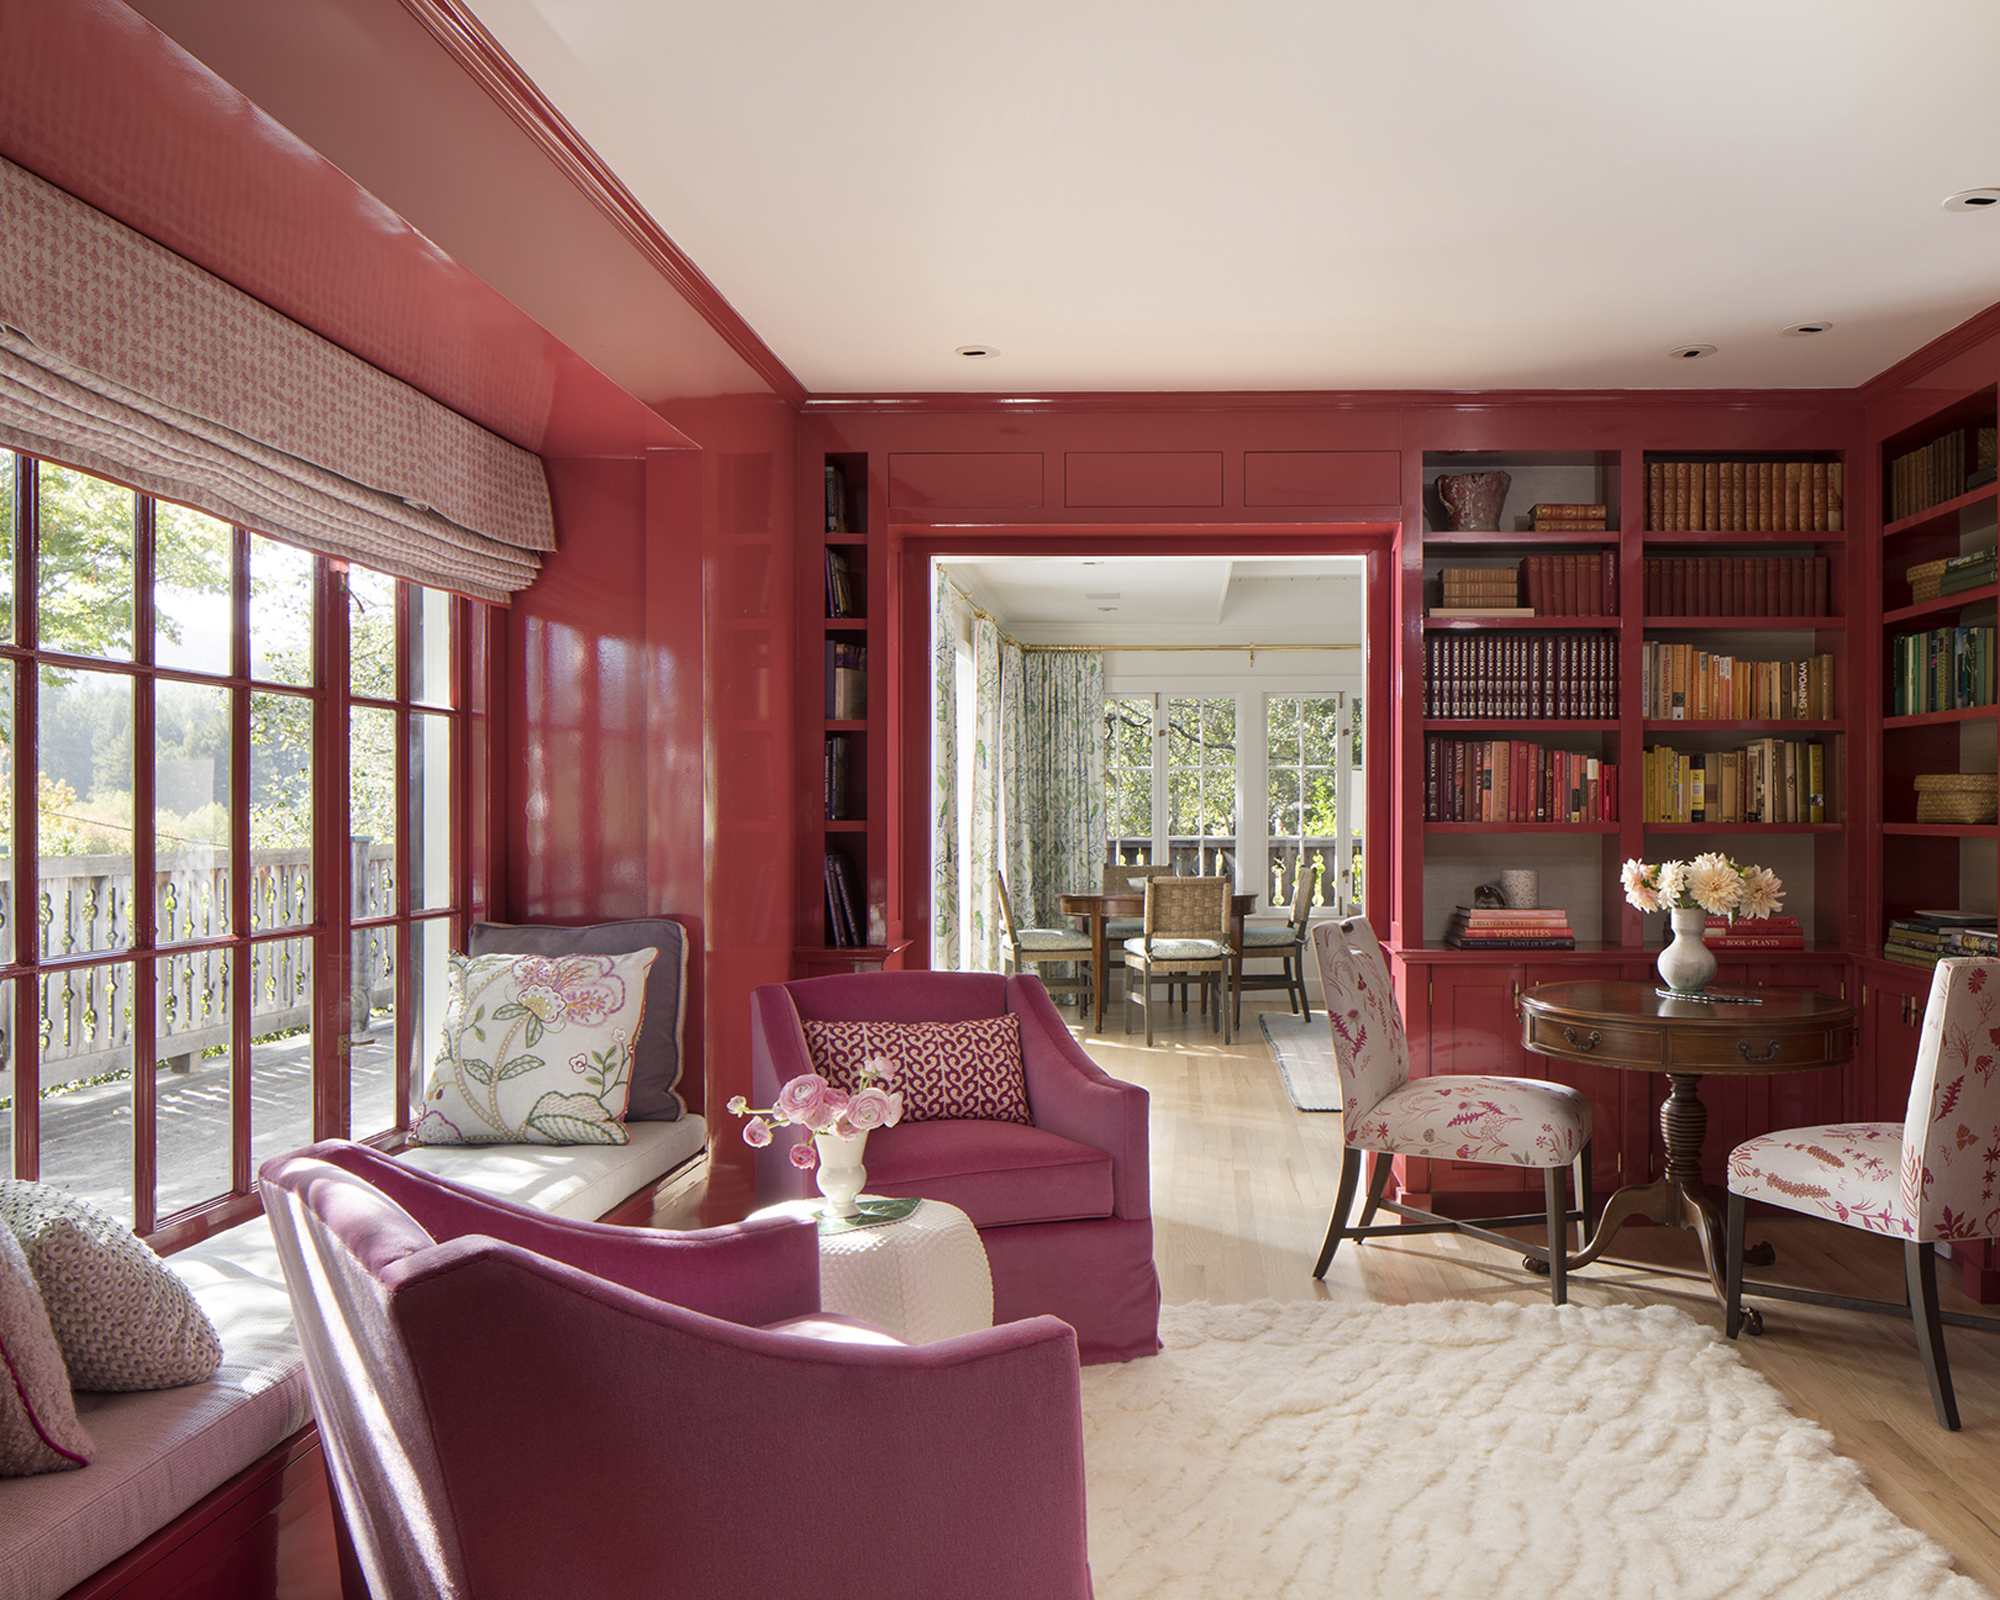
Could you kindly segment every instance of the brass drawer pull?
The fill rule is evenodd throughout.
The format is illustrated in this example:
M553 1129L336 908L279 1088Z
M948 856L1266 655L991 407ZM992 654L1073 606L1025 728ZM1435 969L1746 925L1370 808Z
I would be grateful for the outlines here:
M1585 1051L1593 1050L1602 1040L1601 1032L1593 1029L1583 1041L1579 1042L1575 1027L1564 1027L1563 1034L1565 1041L1574 1049Z
M1737 1047L1739 1054L1747 1063L1759 1064L1774 1060L1780 1049L1780 1040L1773 1039L1762 1055L1752 1055L1748 1041L1739 1041Z

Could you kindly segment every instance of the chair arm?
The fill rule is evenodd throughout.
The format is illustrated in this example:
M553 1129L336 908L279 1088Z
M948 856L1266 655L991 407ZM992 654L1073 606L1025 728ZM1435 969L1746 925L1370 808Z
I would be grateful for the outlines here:
M459 1517L469 1591L485 1597L666 1594L952 1595L955 1600L1088 1600L1078 1362L1073 1330L1045 1316L918 1348L831 1343L720 1323L490 1241L463 1240L400 1262L382 1273L392 1316L407 1339L448 1495Z
M356 1143L329 1141L297 1153L299 1158L317 1158L365 1180L403 1209L432 1238L441 1242L476 1234L498 1239L658 1299L726 1321L756 1326L820 1310L817 1231L810 1219L776 1217L683 1233L564 1219L478 1193Z
M785 984L758 986L751 995L751 1103L762 1108L775 1105L779 1088L793 1077L815 1070L795 1005ZM789 1127L776 1130L772 1143L754 1152L755 1190L760 1202L767 1204L789 1199L814 1197L818 1192L811 1172L791 1166L788 1152L803 1136Z
M1007 1006L1019 1017L1024 1074L1034 1125L1109 1153L1113 1161L1113 1213L1122 1218L1142 1219L1150 1217L1148 1095L1146 1089L1109 1077L1079 1046L1062 1021L1041 982L1029 975L1008 979Z

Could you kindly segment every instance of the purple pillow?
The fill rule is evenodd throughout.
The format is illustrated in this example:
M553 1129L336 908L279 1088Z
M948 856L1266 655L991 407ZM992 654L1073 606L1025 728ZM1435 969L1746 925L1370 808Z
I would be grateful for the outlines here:
M685 1007L686 938L679 923L663 918L642 918L586 926L476 923L469 930L467 955L528 954L558 957L574 954L619 955L650 947L658 950L645 984L645 1008L633 1058L625 1121L678 1121L687 1108L675 1089L682 1072L682 1030Z

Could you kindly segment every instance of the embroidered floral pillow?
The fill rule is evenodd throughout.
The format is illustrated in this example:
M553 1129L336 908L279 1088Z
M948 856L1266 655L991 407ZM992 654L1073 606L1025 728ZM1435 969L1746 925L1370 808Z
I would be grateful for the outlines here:
M652 947L619 955L452 955L449 991L441 1039L411 1140L419 1144L531 1143L549 1145L626 1144L628 1137L623 1121L631 1080L632 1048L641 1027L647 974L657 952Z
M835 1087L851 1092L858 1088L861 1063L878 1055L888 1058L896 1074L888 1086L904 1094L904 1121L964 1119L1033 1123L1025 1089L1018 1018L1012 1014L955 1022L803 1021L804 1035L816 1070Z

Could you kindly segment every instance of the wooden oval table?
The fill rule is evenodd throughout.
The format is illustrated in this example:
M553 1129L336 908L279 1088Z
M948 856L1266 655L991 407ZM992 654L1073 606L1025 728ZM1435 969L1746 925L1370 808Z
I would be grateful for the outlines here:
M1711 989L1707 999L1669 997L1649 983L1585 980L1541 985L1520 998L1524 1047L1552 1058L1666 1075L1670 1090L1658 1113L1666 1154L1665 1176L1655 1182L1621 1187L1607 1202L1587 1247L1568 1264L1577 1268L1595 1261L1622 1224L1634 1217L1696 1232L1714 1293L1724 1299L1724 1207L1700 1175L1707 1114L1698 1094L1701 1077L1819 1070L1843 1065L1854 1055L1855 1016L1851 1003L1815 991L1783 988ZM1758 1245L1745 1259L1768 1266L1770 1246Z

